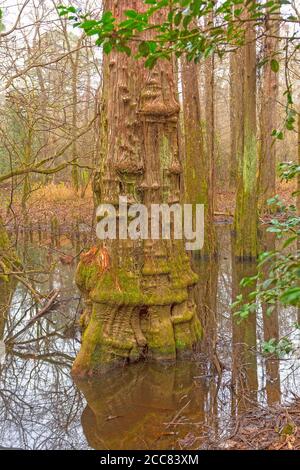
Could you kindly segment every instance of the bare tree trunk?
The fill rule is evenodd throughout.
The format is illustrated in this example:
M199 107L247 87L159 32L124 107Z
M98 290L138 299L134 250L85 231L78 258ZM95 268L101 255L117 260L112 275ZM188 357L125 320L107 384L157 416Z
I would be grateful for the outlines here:
M14 271L16 266L20 266L20 261L19 261L11 242L9 235L0 214L0 281L10 284L11 276L8 275L9 272Z
M78 154L77 143L76 138L78 130L78 90L77 92L78 80L79 53L79 46L82 40L79 40L77 45L78 49L76 53L74 59L71 54L72 74L72 137L73 141L72 148L72 159L75 164L72 167L72 179L74 188L78 193L79 189L79 174L78 167L76 164L78 161Z
M4 251L5 250L9 249L9 238L2 218L0 215L0 253Z
M300 173L298 173L297 182L297 201L296 199L297 213L298 217L300 217ZM300 95L299 97L298 116L298 164L300 167ZM300 239L298 236L297 241L297 249L300 250ZM298 307L298 323L300 326L300 307Z
M11 303L13 293L17 282L11 274L11 271L15 271L15 268L20 266L20 263L13 248L1 215L0 216L0 341L3 340L8 311Z
M202 204L205 206L205 244L201 254L206 257L214 256L216 252L216 240L213 217L213 177L212 173L213 159L213 149L210 145L210 153L206 154L204 150L203 133L201 123L201 113L199 84L197 72L197 65L193 62L189 62L184 59L182 62L182 80L185 142L185 159L184 163L185 179L185 199L187 203L195 205Z
M138 360L145 357L157 361L174 361L180 355L192 352L201 336L201 327L196 312L193 287L198 278L192 269L182 241L168 240L123 240L118 238L101 243L82 256L75 280L87 299L86 310L82 318L85 329L81 349L73 366L74 375L98 374L114 366ZM110 56L104 58L104 83L102 112L107 112L102 133L106 134L102 149L103 158L98 176L97 197L100 202L112 204L119 210L119 196L127 196L129 205L142 203L149 208L152 203L178 203L181 199L182 170L180 161L178 135L178 123L179 107L176 97L176 89L172 62L159 62L151 72L145 69L142 61L113 52ZM141 12L145 6L141 0L118 2L107 0L105 6L118 18L122 18L125 10L137 7Z
M245 71L243 92L244 112L243 154L238 169L238 184L235 217L235 255L241 259L247 259L256 258L257 254L257 235L258 225L257 202L257 159L256 114L256 31L251 21L246 25L244 53L244 67Z
M266 212L268 208L267 201L276 194L276 141L272 136L272 131L277 128L277 101L279 81L279 74L272 71L271 66L271 60L274 53L278 50L279 42L278 38L279 26L279 21L270 20L268 13L266 19L264 49L264 56L267 61L264 66L262 83L261 104L261 114L260 118L261 124L261 144L259 164L259 197L258 201L259 207L259 212L262 214Z
M32 135L33 131L32 126L32 119L31 112L29 109L27 123L28 121L28 127L29 128L25 129L26 134L26 138L24 144L24 148L23 163L24 167L30 166L32 162ZM24 220L26 224L28 219L27 208L27 202L29 198L31 190L30 174L25 174L24 178L22 194L22 200L21 202Z
M214 177L215 155L215 90L214 69L215 65L214 54L210 58L206 59L205 66L205 111L206 133L206 150L208 166L209 179L211 183L209 187L210 194L211 200L213 197Z
M207 249L211 248L213 254L216 248L215 236L213 233L214 199L215 178L216 150L215 145L216 141L215 130L215 57L213 53L205 62L205 110L206 132L206 143L207 177L208 215L207 222L211 228L211 232L206 234L210 241L207 246ZM207 25L213 25L214 23L213 13L211 13L207 20ZM199 104L200 102L200 95L199 97Z
M297 211L299 217L300 215L300 173L298 173L297 182ZM298 116L298 131L297 136L298 140L298 144L297 148L298 152L298 164L300 167L300 109L299 107Z
M230 177L230 184L231 188L236 188L237 180L237 176L239 163L242 157L244 144L244 128L243 123L244 115L243 104L244 68L243 60L244 56L242 48L238 48L235 52L231 54L230 61L230 130L231 134Z

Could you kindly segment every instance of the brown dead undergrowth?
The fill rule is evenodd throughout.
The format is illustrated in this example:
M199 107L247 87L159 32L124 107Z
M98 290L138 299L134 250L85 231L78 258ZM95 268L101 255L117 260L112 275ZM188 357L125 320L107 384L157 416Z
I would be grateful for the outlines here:
M10 206L10 191L9 187L0 187L1 193L6 194L6 199L5 204L0 206L0 213L9 227L13 228L17 225L34 229L41 227L45 229L50 226L54 219L61 226L69 229L80 223L91 225L93 218L93 199L92 190L90 186L82 193L76 193L72 187L64 183L51 183L44 187L35 189L32 193L27 203L27 209L26 218L23 212L18 194L14 195L13 202ZM235 206L235 191L222 191L218 190L215 194L215 220L219 223L228 223L232 222ZM282 200L287 203L291 203L291 193L295 190L294 183L290 183L279 182L277 192Z
M237 418L231 436L225 442L209 446L212 448L232 450L300 450L300 399L296 399L292 406L284 407L280 405L272 406L265 409L260 408L254 409L243 414Z
M16 226L34 230L41 229L47 231L51 226L54 223L60 226L62 232L72 229L81 223L91 227L93 218L93 197L91 187L87 188L84 194L78 193L70 186L63 183L55 184L51 183L44 187L33 191L26 205L26 213L24 214L21 204L20 198L16 194L11 206L0 207L0 212L8 227L13 230ZM10 188L6 188L7 195Z

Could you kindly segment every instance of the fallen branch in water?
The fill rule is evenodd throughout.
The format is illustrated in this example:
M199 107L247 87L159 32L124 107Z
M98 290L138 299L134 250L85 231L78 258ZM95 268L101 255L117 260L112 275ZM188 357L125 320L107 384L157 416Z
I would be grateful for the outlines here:
M190 405L191 401L190 399L176 414L173 418L166 426L166 428L169 428L171 426L177 426L179 423L177 421L181 414L184 410L185 409Z
M59 296L59 291L53 291L50 293L50 297L48 301L38 314L29 321L26 327L28 327L35 323L35 322L47 313L52 309L57 300L58 294Z
M45 305L38 314L29 321L25 327L13 336L11 338L7 338L5 342L6 344L14 342L14 341L20 336L30 327L37 321L47 313L52 310L52 309L57 302L58 294L59 296L59 291L55 290L50 292L48 299L49 299Z

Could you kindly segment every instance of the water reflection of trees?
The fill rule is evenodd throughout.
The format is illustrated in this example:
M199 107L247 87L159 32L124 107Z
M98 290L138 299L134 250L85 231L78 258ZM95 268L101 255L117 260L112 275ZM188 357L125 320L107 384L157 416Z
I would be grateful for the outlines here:
M193 379L197 374L198 366L191 362L180 362L175 365L159 365L139 364L107 375L100 380L85 380L77 381L77 385L83 393L88 403L82 415L82 426L90 446L96 449L157 449L199 448L206 422L205 413L206 386L204 381Z
M1 291L2 306L1 315L1 334L6 344L6 359L0 370L0 442L2 446L15 448L50 449L86 448L87 444L81 430L80 418L84 404L80 393L73 383L70 374L71 365L77 352L79 340L74 327L78 305L78 296L74 295L73 271L60 267L53 271L52 276L42 278L43 283L37 287L42 291L47 292L53 283L60 289L61 295L59 304L46 318L42 318L30 328L23 328L37 313L39 308L30 294L22 285L12 288L5 297Z
M238 325L234 322L229 306L234 296L240 292L239 280L252 272L252 265L238 263L231 255L230 227L220 229L220 254L218 259L209 261L194 259L194 267L201 276L197 291L199 313L205 330L205 338L195 362L185 362L169 367L142 364L117 371L99 381L90 380L78 383L78 389L70 378L70 367L79 347L80 338L75 324L79 314L80 302L73 281L74 266L55 265L55 255L47 255L47 262L55 266L50 275L42 274L33 280L35 288L44 294L58 288L60 292L59 303L43 317L28 328L23 328L41 309L23 285L4 290L0 288L0 335L4 336L7 348L6 360L0 371L0 445L7 447L59 449L78 448L156 448L177 449L208 448L214 443L223 441L230 433L232 419L246 408L274 403L291 396L298 388L296 360L278 361L274 356L262 357L260 347L262 341L286 334L297 319L297 311L278 311L269 319L263 315L264 306L258 306L257 312L244 324ZM45 265L44 254L34 251L27 253L34 269ZM273 240L262 238L263 248L271 249Z
M269 355L265 360L266 378L266 387L267 401L269 405L280 402L281 397L280 382L280 377L279 362L278 358L273 355ZM264 341L269 341L273 338L277 340L279 339L279 315L278 306L275 305L271 316L267 314L267 306L262 304L263 326L264 335L263 336ZM276 247L275 233L270 233L265 230L263 230L260 237L261 251L266 252L275 251ZM267 265L265 265L266 274L267 276Z
M83 405L80 393L73 384L69 372L69 368L65 365L50 365L42 361L25 361L11 354L1 372L0 407L0 441L2 446L36 449L52 449L85 448L86 444L81 432L80 421Z

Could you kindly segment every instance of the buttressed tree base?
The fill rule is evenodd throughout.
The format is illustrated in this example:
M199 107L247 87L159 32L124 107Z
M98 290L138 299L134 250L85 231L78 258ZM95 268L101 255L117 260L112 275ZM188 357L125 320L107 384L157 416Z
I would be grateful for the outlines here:
M190 259L185 250L183 241L173 240L124 240L118 239L101 242L82 257L77 270L76 281L85 298L85 309L81 319L83 329L82 346L73 366L73 374L78 376L99 374L113 367L146 358L157 361L174 361L179 357L191 354L199 342L202 333L194 299L194 286L199 278L191 269ZM126 196L129 204L141 203L150 209L150 205L164 203L172 204L181 202L182 186L182 166L180 162L178 132L179 106L177 102L173 63L165 61L158 63L153 70L145 69L142 61L114 52L104 58L103 101L101 110L102 128L100 169L95 181L94 189L97 203L113 204L118 214L119 196ZM134 1L118 2L108 0L105 7L117 18L123 18L124 11L133 8L143 7L141 2Z

